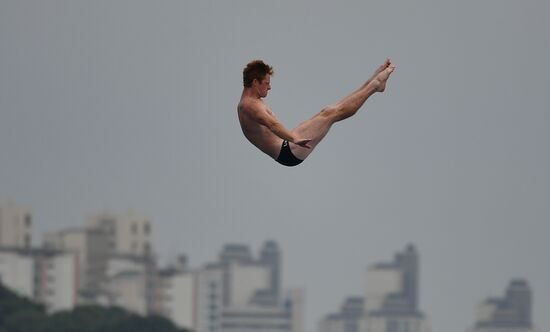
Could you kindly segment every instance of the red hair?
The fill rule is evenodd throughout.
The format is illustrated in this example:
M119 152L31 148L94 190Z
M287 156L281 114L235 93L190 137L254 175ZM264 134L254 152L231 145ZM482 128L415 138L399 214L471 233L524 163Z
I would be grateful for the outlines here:
M260 82L268 75L273 75L273 68L265 63L261 60L253 60L247 64L243 71L243 83L244 87L251 87L254 79L256 79Z

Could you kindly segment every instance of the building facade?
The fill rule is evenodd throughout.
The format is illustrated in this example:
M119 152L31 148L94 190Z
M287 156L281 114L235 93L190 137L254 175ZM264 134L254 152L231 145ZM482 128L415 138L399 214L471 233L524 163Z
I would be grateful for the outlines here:
M80 278L78 302L82 304L93 304L109 306L118 306L138 314L146 314L153 311L156 276L156 266L150 243L151 233L151 224L148 218L139 217L132 214L118 215L107 213L100 213L88 219L86 227L62 230L58 232L44 235L43 248L59 250L77 255L79 263L79 274Z
M30 248L32 244L32 214L30 209L16 206L12 204L0 205L0 246L4 247L23 248Z
M158 276L156 286L154 312L169 319L179 327L183 328L192 329L196 324L196 300L197 282L196 273L187 269L187 258L181 255L176 263L158 271Z
M131 213L121 215L117 215L109 213L103 213L92 216L88 219L87 228L101 231L108 235L108 246L112 252L119 254L127 254L139 256L145 256L152 255L151 239L152 233L151 221L148 218L137 216Z
M319 327L319 332L361 332L360 323L365 311L365 302L363 297L349 297L344 302L341 307L339 312L327 315L324 319L321 320Z
M41 249L21 249L0 247L0 279L2 284L19 294L44 305L48 312L53 312L72 309L77 303L77 298L79 283L79 275L78 258L77 254L60 251Z
M532 323L532 292L528 283L526 280L517 279L510 282L503 297L493 298L489 298L477 306L476 315L476 322L473 328L468 331L473 332L531 332L535 331Z
M247 331L286 332L303 332L303 292L296 290L291 291L283 298L281 294L281 253L275 241L267 241L260 251L258 258L254 257L248 246L237 244L225 245L220 253L218 262L210 263L196 272L196 321L194 329L198 332L224 332Z
M81 228L65 229L58 232L45 234L43 237L43 248L64 251L75 253L79 257L80 281L80 292L85 293L90 293L99 291L100 287L106 280L105 272L110 252L108 244L108 239L105 233L99 230Z
M0 247L0 282L7 287L19 295L32 299L34 298L34 291L35 287L34 283L35 267L34 260L32 256L13 248L6 248Z
M224 270L221 264L217 263L210 263L196 271L196 298L195 302L196 312L196 316L194 330L198 332L216 332L220 331L221 314L224 306L223 300L224 298Z
M405 250L397 253L393 261L376 264L368 268L366 275L364 296L349 298L338 313L328 315L320 321L320 332L430 332L429 322L425 316L419 309L419 256L414 246L409 245Z

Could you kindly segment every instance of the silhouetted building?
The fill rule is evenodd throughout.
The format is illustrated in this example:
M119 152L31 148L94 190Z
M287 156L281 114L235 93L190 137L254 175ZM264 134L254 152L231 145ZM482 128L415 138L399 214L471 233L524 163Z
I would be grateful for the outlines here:
M281 254L277 245L274 241L267 241L262 248L258 259L254 258L248 246L240 244L229 244L224 246L219 256L219 261L207 265L196 272L197 279L196 302L196 320L194 328L197 332L231 332L240 331L303 332L303 297L302 292L295 290L288 293L285 299L281 299Z
M527 281L523 280L512 280L507 289L504 297L494 298L489 298L479 305L476 312L476 321L475 326L469 332L529 332L534 331L531 319L532 293Z
M366 310L368 314L375 314L379 316L385 313L390 314L420 314L418 311L418 297L419 289L418 270L419 258L414 246L410 245L402 252L398 252L395 256L394 261L375 264L368 269L367 274L367 282L366 293L367 303Z
M419 311L419 256L414 246L409 245L405 250L396 254L394 261L375 264L367 270L365 298L355 298L354 302L349 299L344 305L339 313L326 316L320 323L320 332L398 332L402 331L413 332L430 332L429 322L423 313ZM359 303L361 303L363 310L358 314Z
M261 298L256 299L256 304L269 306L276 305L280 300L280 294L281 262L281 255L277 245L274 241L267 241L261 251L260 256L260 263L267 267L269 271L269 287Z
M359 320L364 315L365 307L365 301L363 297L348 297L341 306L340 312L327 315L320 323L319 328L320 332L360 332L359 327Z

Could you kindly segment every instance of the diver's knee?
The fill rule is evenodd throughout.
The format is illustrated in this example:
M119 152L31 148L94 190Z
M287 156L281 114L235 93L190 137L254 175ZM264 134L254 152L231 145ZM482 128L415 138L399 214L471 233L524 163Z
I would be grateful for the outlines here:
M342 109L337 105L330 105L326 106L321 110L320 115L324 118L328 119L333 122L335 122L339 121L343 118Z
M327 106L326 106L321 110L319 114L324 117L329 118L333 118L337 116L338 112L338 108L334 105L329 105Z

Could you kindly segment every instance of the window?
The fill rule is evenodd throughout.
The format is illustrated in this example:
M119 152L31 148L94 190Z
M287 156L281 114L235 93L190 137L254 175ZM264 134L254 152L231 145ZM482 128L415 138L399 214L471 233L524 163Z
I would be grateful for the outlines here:
M32 226L32 219L30 214L26 214L24 217L24 222L26 227L29 228Z
M151 231L151 227L149 223L147 221L144 225L144 233L145 235L149 235Z

